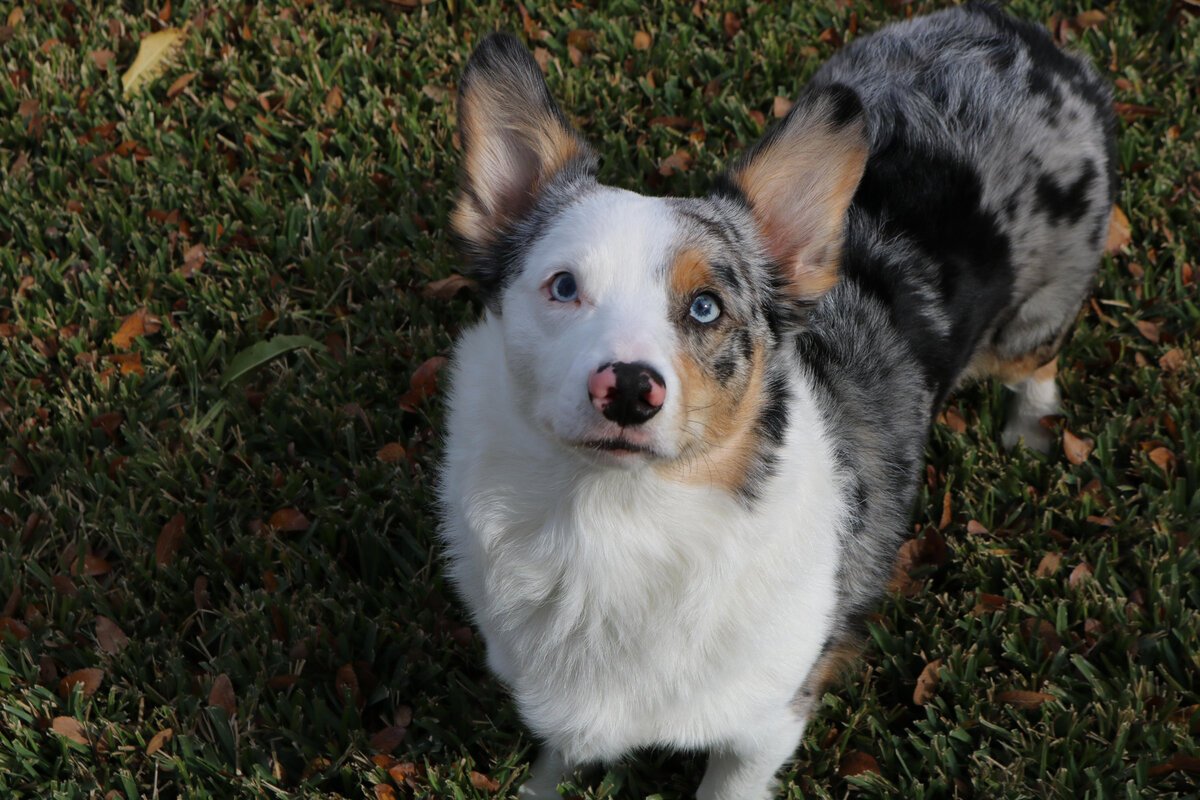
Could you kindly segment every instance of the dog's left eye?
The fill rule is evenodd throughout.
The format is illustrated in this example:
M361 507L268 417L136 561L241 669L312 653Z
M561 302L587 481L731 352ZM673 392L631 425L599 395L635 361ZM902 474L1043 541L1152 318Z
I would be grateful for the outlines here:
M716 321L722 312L716 297L708 293L702 293L694 298L689 310L690 317L702 324L710 324Z
M573 302L578 299L578 290L575 277L570 272L560 272L552 278L549 288L551 299L561 302Z

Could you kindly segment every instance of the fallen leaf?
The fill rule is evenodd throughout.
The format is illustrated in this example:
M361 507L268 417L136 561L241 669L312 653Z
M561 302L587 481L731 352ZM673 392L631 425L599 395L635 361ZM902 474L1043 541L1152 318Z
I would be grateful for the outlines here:
M140 376L144 375L144 370L140 353L121 353L108 355L105 359L116 365L122 375L136 374Z
M843 776L854 776L869 772L879 773L880 771L877 760L872 755L855 750L850 750L843 755L839 763L838 773Z
M112 50L105 49L101 49L90 52L89 56L92 61L99 70L103 71L107 71L115 55Z
M493 793L499 790L500 786L499 782L482 773L475 771L470 771L469 778L472 786L477 790Z
M440 356L435 356L422 363L413 374L410 379L410 389L399 399L399 405L402 410L415 412L419 404L436 393L437 389L437 375L440 369L447 363L447 358Z
M399 726L390 726L373 734L369 741L370 747L377 752L385 754L391 753L401 745L405 737L407 728Z
M335 86L328 90L323 102L323 109L328 116L334 116L344 107L344 100L342 92L339 87Z
M742 28L742 23L739 17L733 11L726 11L723 16L723 29L727 37L733 38Z
M567 36L567 44L576 48L582 52L589 52L594 49L597 36L596 32L591 30L571 30Z
M123 630L110 618L99 615L96 619L96 635L99 646L102 651L111 655L117 654L128 645L130 640Z
M377 784L373 786L373 792L376 800L396 800L397 796L394 789L390 785L384 784Z
M633 45L634 49L643 51L651 48L653 39L650 34L644 31L638 31L634 33L633 40Z
M1021 690L1009 690L999 693L996 698L998 702L1011 704L1015 707L1023 709L1033 709L1055 699L1053 695L1041 692Z
M1146 339L1152 343L1158 343L1160 340L1160 331L1158 325L1148 320L1140 320L1136 322L1136 326L1140 334Z
M414 788L418 785L418 781L420 776L419 770L416 764L412 762L401 762L393 766L388 769L389 776L399 785L406 785Z
M1047 621L1033 618L1028 618L1021 623L1020 630L1023 638L1031 643L1035 637L1042 642L1043 656L1048 656L1062 648L1062 642L1053 625Z
M184 254L184 262L178 272L182 278L190 278L204 266L207 256L207 248L201 243L196 243L188 248Z
M58 716L53 718L51 725L51 730L60 735L72 741L85 745L89 744L83 725L77 720L71 717L62 716Z
M689 170L693 160L691 153L685 150L678 150L663 160L659 166L659 174L665 177L669 177L676 172L686 172Z
M185 518L183 513L177 513L162 526L156 543L155 558L157 566L165 567L170 565L183 542L185 534Z
M1062 557L1060 553L1051 552L1047 552L1042 558L1035 571L1036 577L1048 578L1053 576L1061 568Z
M942 659L934 659L925 665L917 680L913 696L913 701L915 705L923 706L933 699L939 680L938 671L942 663Z
M140 40L138 52L134 61L122 76L124 96L129 96L160 75L166 68L171 57L178 51L184 40L189 26L185 24L184 28L168 28L149 35Z
M184 90L195 77L198 72L192 71L183 74L174 81L168 89L167 94L168 98L173 98L183 92Z
M74 575L83 575L91 577L98 577L106 574L111 571L111 564L104 558L89 552L84 555L83 562L81 566L72 559L71 572Z
M775 96L773 103L773 115L777 120L785 117L794 105L794 101L788 98L780 96Z
M966 432L967 428L967 424L965 420L957 409L953 407L947 407L941 416L941 421L952 431L957 434L962 434Z
M1114 205L1111 215L1105 248L1106 253L1112 254L1117 252L1130 243L1131 239L1131 228L1130 223L1126 215L1120 207Z
M1157 447L1148 453L1150 460L1164 472L1168 472L1172 470L1175 464L1176 459L1173 451L1165 447Z
M403 446L397 442L391 442L386 444L377 451L377 457L381 462L388 463L396 463L403 460L406 456L406 452Z
M1120 102L1113 102L1114 111L1125 121L1131 121L1143 117L1156 115L1159 113L1157 109L1151 106Z
M218 707L224 710L229 717L233 717L236 712L236 698L232 684L227 674L221 673L213 682L208 699L208 705Z
M1170 350L1161 356L1158 363L1161 369L1167 372L1175 372L1183 367L1186 359L1184 351L1177 347Z
M1150 767L1147 774L1151 777L1159 777L1179 771L1195 774L1200 774L1200 757L1176 754L1169 761Z
M2 641L4 635L8 635L19 641L28 638L30 634L30 629L22 622L10 616L4 616L0 618L0 641Z
M136 338L154 334L161 330L161 319L149 314L144 308L136 311L124 318L118 330L111 338L111 342L120 349L129 349Z
M7 18L7 23L8 27L15 28L21 25L25 18L24 10L19 6L12 9Z
M451 300L462 292L475 292L477 288L477 282L460 274L455 273L446 278L428 283L422 293L425 297L438 300Z
M979 600L973 610L976 615L1003 610L1007 605L1007 601L1003 596L981 592L979 595Z
M938 526L938 530L944 530L949 526L953 518L951 493L948 488L943 496L942 511L941 517Z
M541 71L544 74L548 73L550 61L552 60L552 56L549 50L543 47L535 47L533 50L533 56Z
M968 534L977 535L986 534L990 532L983 524L976 520L972 519L967 522L966 530Z
M282 508L273 513L269 521L270 526L278 531L289 532L297 532L307 530L310 525L309 520L296 508Z
M1094 447L1094 440L1078 437L1069 430L1064 429L1063 436L1063 450L1069 462L1077 466L1087 460Z
M151 739L146 748L146 755L151 756L160 750L173 736L173 728L164 728L156 733Z
M1087 581L1091 579L1093 575L1093 571L1089 564L1082 562L1073 569L1068 579L1068 585L1072 588L1077 588Z
M1082 30L1098 27L1103 24L1106 18L1104 12L1099 10L1088 10L1082 12L1076 16L1074 21L1076 27Z
M102 682L105 674L103 670L96 668L86 668L72 671L59 682L59 694L68 699L76 685L81 686L84 697L90 697L95 694Z

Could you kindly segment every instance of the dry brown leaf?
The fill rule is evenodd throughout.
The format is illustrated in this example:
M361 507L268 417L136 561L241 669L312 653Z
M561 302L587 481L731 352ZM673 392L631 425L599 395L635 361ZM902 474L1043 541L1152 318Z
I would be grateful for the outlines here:
M839 763L838 773L843 776L854 776L869 772L879 773L880 771L877 760L872 755L855 750L850 750L843 755Z
M1161 369L1167 372L1173 372L1177 371L1183 367L1186 359L1184 351L1177 347L1170 350L1161 356L1158 363Z
M171 85L168 89L167 94L168 98L173 98L182 93L198 73L193 71L179 76Z
M1035 571L1036 577L1048 578L1057 573L1061 566L1062 558L1061 553L1051 552L1047 552L1040 561Z
M732 38L742 29L742 23L739 17L733 11L727 11L723 16L723 28L726 36Z
M913 699L914 704L924 706L934 697L936 688L940 680L938 671L942 663L942 659L934 659L926 664L919 676L914 690Z
M118 330L111 338L112 344L121 349L129 349L136 338L157 333L161 328L161 322L157 317L149 315L144 308L138 310L124 318Z
M1062 642L1053 625L1047 621L1033 618L1028 618L1021 623L1020 630L1022 637L1031 642L1036 637L1043 644L1043 656L1048 656L1062 648Z
M441 368L447 363L447 358L440 356L435 356L427 360L419 366L410 379L410 389L399 400L399 405L402 410L415 412L419 404L436 393L438 384L437 375Z
M1097 10L1088 10L1082 12L1075 17L1075 26L1081 30L1098 27L1105 22L1106 17L1103 11Z
M178 271L183 278L189 278L202 268L206 261L207 255L206 247L200 242L189 247L184 254L184 262L182 266Z
M967 522L966 530L968 534L975 535L987 534L989 531L983 524L976 520L972 519Z
M162 749L164 745L172 739L173 735L173 728L164 728L156 733L151 739L146 748L146 756L152 756L157 752Z
M428 283L422 293L425 297L437 300L451 300L462 292L475 292L477 288L477 282L462 275L455 273L446 278Z
M967 423L959 411L953 407L947 407L941 416L941 421L952 431L957 434L962 434L966 432L967 428Z
M1176 459L1173 451L1165 447L1157 447L1148 453L1150 460L1163 471L1167 472L1171 471L1174 467Z
M953 518L951 495L948 488L943 496L942 513L938 526L938 530L944 530L949 526Z
M221 673L213 682L208 699L208 705L218 707L224 710L229 717L233 717L236 712L236 696L231 682L227 674Z
M1055 699L1053 695L1041 692L1021 690L1007 690L996 695L997 702L1008 703L1018 708L1025 709L1033 709Z
M178 50L185 38L189 25L182 28L168 28L146 36L140 41L138 51L134 61L122 76L123 90L125 96L129 96L144 85L162 74L171 58Z
M1139 118L1156 115L1160 112L1152 106L1120 102L1113 102L1114 111L1125 121L1131 121Z
M1160 340L1160 331L1158 325L1148 320L1140 320L1136 322L1136 326L1140 334L1146 339L1152 343L1158 343Z
M391 766L388 770L389 776L399 785L407 785L413 787L417 787L420 776L419 769L415 763L411 762L402 762Z
M51 725L51 730L60 735L72 741L85 745L90 744L84 728L79 721L71 717L63 716L58 716L53 718Z
M0 641L3 641L5 635L9 635L17 640L23 640L29 637L30 633L30 629L22 622L10 616L0 617Z
M88 698L95 694L102 682L105 674L103 670L96 668L86 668L72 671L59 682L59 694L65 698L69 697L73 689L77 685L81 686L83 695Z
M24 10L19 6L12 9L7 18L7 23L8 27L15 28L22 24L25 18Z
M104 558L89 552L84 555L82 567L72 559L71 570L72 575L83 575L91 577L98 577L107 574L112 568L110 563Z
M485 774L475 771L470 771L469 778L472 786L477 790L492 793L497 792L500 787L499 782Z
M1007 601L1003 596L980 592L979 599L972 612L977 615L984 613L988 613L1003 610L1007 605Z
M407 729L401 726L390 726L373 734L369 741L370 747L377 752L385 754L390 753L399 747L405 738Z
M1130 243L1131 239L1131 227L1127 216L1119 206L1114 206L1111 214L1105 249L1107 253L1112 254L1117 252Z
M1093 575L1093 571L1089 564L1082 562L1073 569L1068 578L1068 585L1072 588L1077 588L1085 582L1091 579Z
M386 444L377 451L377 458L384 463L396 463L401 461L405 458L406 454L405 448L398 442L391 442Z
M648 32L642 31L636 31L633 37L633 45L634 49L643 51L651 48L653 42L652 37Z
M1069 462L1074 465L1081 465L1090 455L1094 447L1094 443L1092 439L1081 438L1073 434L1070 430L1064 429L1063 436L1063 450Z
M377 784L373 786L374 796L376 800L396 800L397 796L394 789L390 785L384 784Z
M663 160L659 166L659 174L665 177L669 177L676 172L686 172L690 169L693 159L691 153L685 150L678 150Z
M782 96L775 96L773 103L773 115L776 119L780 119L786 116L793 106L795 102L790 99Z
M282 508L273 513L269 521L270 526L276 530L287 532L297 532L307 530L310 523L303 513L294 508Z
M323 109L328 116L334 116L344 107L344 99L343 94L339 87L335 86L328 90L323 102Z
M185 534L185 517L181 512L176 514L165 523L162 527L156 543L155 557L156 563L159 567L165 567L170 565L183 542Z
M1166 762L1150 767L1147 773L1152 779L1180 771L1192 774L1200 774L1200 758L1181 754L1176 754Z
M533 50L533 56L541 71L544 74L548 73L550 63L552 59L552 55L548 49L543 47L535 47Z
M98 69L102 71L107 71L110 66L115 55L112 50L105 49L101 49L90 52L89 57Z
M117 654L128 645L130 640L123 630L112 619L99 615L96 619L96 635L99 646L102 651L111 655Z
M116 365L122 375L136 374L140 376L144 375L144 370L140 353L121 353L108 355L105 359Z

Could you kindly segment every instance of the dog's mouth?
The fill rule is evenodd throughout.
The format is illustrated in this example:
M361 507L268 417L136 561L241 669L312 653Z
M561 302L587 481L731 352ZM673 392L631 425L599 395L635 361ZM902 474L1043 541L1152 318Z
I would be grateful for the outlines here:
M660 455L653 448L634 442L622 437L609 437L605 438L586 440L576 443L578 447L612 454L619 456L623 455L640 454L650 456L656 456Z

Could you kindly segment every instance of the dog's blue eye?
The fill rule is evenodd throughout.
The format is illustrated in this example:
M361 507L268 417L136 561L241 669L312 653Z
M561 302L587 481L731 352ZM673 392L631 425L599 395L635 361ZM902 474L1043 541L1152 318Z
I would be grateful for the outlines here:
M693 301L689 310L690 316L695 320L703 324L710 324L717 320L721 314L721 310L717 300L712 294L704 293L697 296Z
M561 272L554 276L550 284L550 294L552 299L561 302L573 302L578 299L578 293L576 280L572 274L568 272Z

